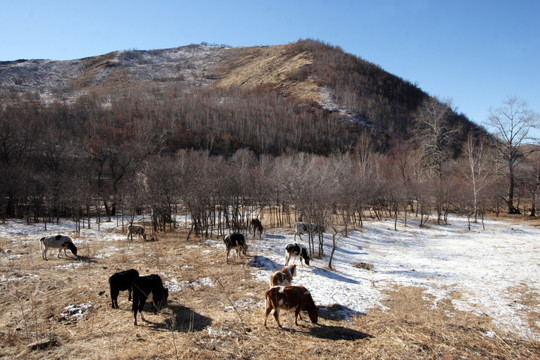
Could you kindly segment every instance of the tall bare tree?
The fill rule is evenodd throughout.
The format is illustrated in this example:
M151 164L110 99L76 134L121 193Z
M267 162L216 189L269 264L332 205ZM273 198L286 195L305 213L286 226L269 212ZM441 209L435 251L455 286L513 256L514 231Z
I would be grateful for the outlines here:
M509 214L520 214L519 209L514 205L515 183L515 171L517 166L535 150L534 148L524 149L523 145L537 141L532 134L532 130L538 127L539 115L532 110L528 109L525 101L514 97L508 97L501 107L495 109L491 109L487 124L490 128L494 129L494 134L498 139L497 149L501 159L506 164L508 172L508 194L506 200Z
M464 146L464 157L465 163L463 167L462 175L467 181L470 187L471 203L471 212L476 223L479 210L480 197L482 196L483 190L493 182L494 177L496 170L492 147L488 146L487 139L481 135L478 139L471 133L470 133Z
M445 172L445 167L453 155L454 142L459 129L450 122L452 112L449 101L442 102L435 98L428 98L422 104L415 115L414 122L415 123L414 136L416 142L421 151L423 165L438 178L437 192L435 194L438 219L439 224L443 215L447 213L449 204L447 190L443 184Z

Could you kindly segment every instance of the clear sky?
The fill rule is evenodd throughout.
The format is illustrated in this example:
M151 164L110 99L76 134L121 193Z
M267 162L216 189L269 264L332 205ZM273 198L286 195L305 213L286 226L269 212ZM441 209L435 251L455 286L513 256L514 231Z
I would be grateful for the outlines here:
M275 0L145 0L98 0L90 1L68 0L0 0L0 61L20 59L73 59L103 54L111 51L135 49L144 50L175 47L204 42L235 47L284 44L307 38L321 40L378 65L387 71L416 84L426 92L443 100L451 100L455 108L480 125L487 120L489 109L501 106L509 95L526 101L530 109L540 113L540 0Z

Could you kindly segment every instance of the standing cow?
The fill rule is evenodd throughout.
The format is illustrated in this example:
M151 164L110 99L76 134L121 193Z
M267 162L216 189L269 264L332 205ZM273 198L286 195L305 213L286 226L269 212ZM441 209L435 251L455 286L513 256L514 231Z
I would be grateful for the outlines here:
M286 245L285 249L286 257L285 261L285 265L288 265L289 262L291 257L295 258L293 261L297 258L300 258L300 264L302 264L302 260L304 261L306 265L309 265L310 259L309 255L308 254L307 248L297 243L293 243L295 244L290 244Z
M132 287L133 283L139 276L138 270L133 269L129 269L129 270L118 272L114 274L109 277L110 290L110 294L112 303L112 308L118 308L117 299L120 291L128 290L128 301L132 301Z
M137 225L130 224L129 226L128 224L128 239L134 240L133 239L133 234L139 235L137 236L140 237L142 236L144 241L146 241L146 236L144 227Z
M230 251L235 249L238 257L241 258L241 254L246 255L248 248L245 239L244 235L240 233L232 233L234 234L229 234L224 237L224 241L226 248L226 260L229 264L229 259L228 261Z
M139 312L143 321L147 322L143 314L143 309L146 302L151 302L154 313L160 310L167 305L168 297L168 289L164 287L161 277L155 273L151 275L141 276L135 279L132 286L133 296L133 300L132 309L134 317L134 325L137 325L137 312Z
M295 223L295 228L294 241L296 241L297 234L301 241L301 234L312 234L316 233L321 234L325 231L325 227L317 225L312 223L304 222L299 222Z
M263 228L261 221L257 218L254 218L253 220L252 218L250 224L253 231L253 235L255 239L257 232L259 232L259 238L263 239L262 238Z
M310 319L315 325L318 321L319 309L315 304L309 291L303 286L287 286L275 286L265 292L266 305L264 326L267 327L267 318L271 311L274 310L274 317L280 329L282 326L279 320L279 315L280 309L295 309L295 324L298 325L297 320L299 316L301 320L301 311L307 311Z
M69 236L63 235L55 235L57 236L43 237L40 240L40 246L42 249L42 257L44 260L48 260L46 255L49 248L58 248L58 253L57 257L59 258L61 252L63 248L64 254L67 258L66 250L69 249L78 259L77 253L77 249L72 240Z

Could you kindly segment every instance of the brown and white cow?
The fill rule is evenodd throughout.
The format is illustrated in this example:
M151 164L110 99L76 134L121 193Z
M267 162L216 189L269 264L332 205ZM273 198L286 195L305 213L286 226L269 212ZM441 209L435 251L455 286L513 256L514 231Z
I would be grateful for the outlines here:
M266 310L264 324L265 328L267 324L267 318L271 311L274 310L274 317L280 328L282 327L279 320L279 309L295 309L295 324L298 325L297 320L300 315L301 311L307 311L310 319L315 325L318 321L319 309L315 304L309 291L303 286L290 286L276 286L266 291L265 295L266 301Z
M270 287L283 285L291 285L293 277L296 276L296 265L292 265L286 266L270 275Z

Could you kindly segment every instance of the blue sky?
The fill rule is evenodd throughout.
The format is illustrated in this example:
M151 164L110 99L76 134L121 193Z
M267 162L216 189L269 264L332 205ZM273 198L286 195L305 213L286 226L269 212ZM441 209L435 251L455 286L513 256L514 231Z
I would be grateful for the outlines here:
M45 59L64 60L103 54L111 51L134 49L144 50L174 47L204 42L234 46L251 46L283 44L309 38L323 41L378 65L387 71L416 84L426 92L443 100L451 100L455 108L480 125L486 121L491 107L500 107L509 95L525 100L530 109L540 113L540 0L391 0L387 1L341 0L241 0L142 1L134 0L81 1L75 0L0 0L0 61L20 59Z

